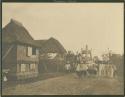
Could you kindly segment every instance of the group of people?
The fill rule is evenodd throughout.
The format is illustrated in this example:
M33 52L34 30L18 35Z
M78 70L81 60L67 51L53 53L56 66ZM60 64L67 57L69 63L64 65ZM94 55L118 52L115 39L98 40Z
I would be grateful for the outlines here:
M93 67L95 66L90 66L87 64L77 64L75 67L75 71L79 78L84 77L82 76L87 76L89 74L97 74L97 68ZM68 64L65 64L65 69L67 73L70 73L71 72L73 67L72 66L70 63L66 63Z
M109 64L105 65L101 64L99 66L99 76L106 76L111 78L116 77L117 73L117 69L115 65Z
M91 75L100 76L105 77L103 76L108 77L112 78L116 76L116 72L117 70L115 65L111 64L88 64L80 63L82 64L77 64L75 68L75 71L78 77L81 78ZM69 63L65 65L65 69L67 73L68 71L68 73L72 71L72 65Z

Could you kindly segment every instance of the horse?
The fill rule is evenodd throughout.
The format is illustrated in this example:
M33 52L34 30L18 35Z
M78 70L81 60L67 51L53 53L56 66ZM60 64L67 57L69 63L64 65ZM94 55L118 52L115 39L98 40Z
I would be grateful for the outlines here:
M76 72L79 78L80 78L87 75L88 66L85 64L78 64L76 68Z
M98 66L97 66L94 64L90 65L92 66L88 66L87 72L91 75L97 75L98 71Z

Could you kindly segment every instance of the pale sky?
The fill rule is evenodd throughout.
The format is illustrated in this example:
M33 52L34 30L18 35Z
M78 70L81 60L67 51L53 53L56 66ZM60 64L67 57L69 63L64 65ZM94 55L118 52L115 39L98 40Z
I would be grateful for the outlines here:
M92 47L93 53L94 55L98 55L102 53L107 50L107 48L111 49L113 52L123 54L124 35L123 34L124 32L123 27L124 29L123 10L123 3L3 3L2 7L3 13L2 12L3 18L3 27L8 23L9 23L10 19L12 18L22 23L26 29L27 29L34 39L47 39L51 37L53 37L57 39L63 45L66 50L73 50L75 53L78 49L80 51L81 47L85 48L86 43L91 50Z

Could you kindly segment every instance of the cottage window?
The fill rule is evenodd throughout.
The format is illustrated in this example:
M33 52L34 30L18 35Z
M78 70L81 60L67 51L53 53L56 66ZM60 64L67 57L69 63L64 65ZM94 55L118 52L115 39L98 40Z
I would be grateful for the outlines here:
M47 54L49 58L50 59L54 59L57 55L57 53L49 53Z
M35 71L36 67L36 64L30 64L30 69L31 71Z
M26 64L21 64L21 72L26 72Z
M32 55L36 55L36 48L32 48Z
M39 51L40 50L36 49L36 55L39 55Z

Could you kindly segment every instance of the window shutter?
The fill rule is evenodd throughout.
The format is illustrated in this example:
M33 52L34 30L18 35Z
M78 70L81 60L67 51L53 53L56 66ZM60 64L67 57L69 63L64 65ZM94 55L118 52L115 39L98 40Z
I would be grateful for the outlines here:
M28 56L31 56L32 54L32 48L30 47L28 47Z

